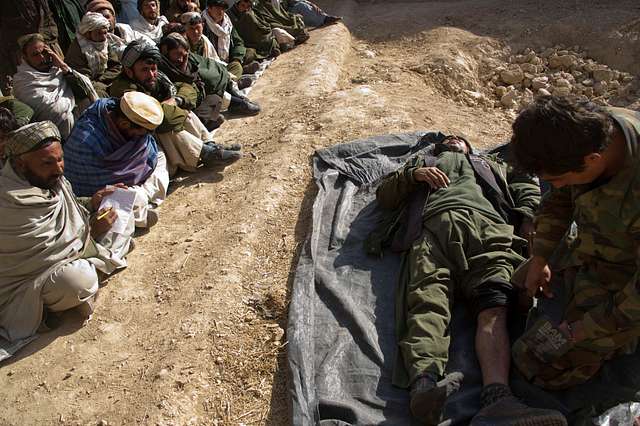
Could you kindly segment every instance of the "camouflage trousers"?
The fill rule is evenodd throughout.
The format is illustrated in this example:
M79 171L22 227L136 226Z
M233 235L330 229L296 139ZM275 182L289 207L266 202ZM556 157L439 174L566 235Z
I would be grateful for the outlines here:
M587 339L574 343L562 336L555 326L563 321L574 322L582 319L588 310L611 301L613 290L604 287L587 266L569 268L552 274L552 289L555 295L554 299L539 300L539 306L531 310L527 324L527 330L514 344L512 350L513 361L518 370L532 383L545 389L554 390L566 389L585 382L595 376L605 362L617 356L634 352L640 335L640 327L628 329L599 338Z
M416 241L405 259L405 288L399 290L397 312L398 330L398 342L409 385L426 372L442 377L447 366L450 342L449 327L451 316L451 307L455 299L467 304L475 314L489 308L508 305L512 287L509 280L513 271L524 259L512 249L514 239L512 226L495 222L474 211L461 209L443 212L425 220L423 238Z

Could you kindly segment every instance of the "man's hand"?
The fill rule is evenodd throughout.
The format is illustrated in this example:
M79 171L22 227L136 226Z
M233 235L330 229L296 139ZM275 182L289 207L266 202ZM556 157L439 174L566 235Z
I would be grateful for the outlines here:
M71 71L69 67L56 52L52 50L49 46L45 46L45 52L51 57L53 66L55 66L61 69L65 74Z
M175 98L171 97L161 102L163 104L171 105L173 106L177 106L177 103Z
M553 294L550 288L551 272L546 260L539 256L533 256L530 261L525 282L525 286L527 293L530 297L535 297L539 290L541 289L545 297L552 298Z
M576 321L569 324L567 320L558 325L558 329L575 343L582 341L586 338L582 321Z
M199 6L194 2L187 2L186 5L187 11L190 12L199 12Z
M436 167L423 167L415 170L414 169L413 176L416 182L424 182L430 185L432 189L446 188L450 182L450 181L447 175L442 171Z
M97 213L92 220L90 226L91 231L91 235L95 240L102 236L109 231L117 219L117 214L114 208L109 208L107 209L103 209L97 212Z
M91 202L92 210L95 211L98 209L101 204L104 197L114 192L116 188L122 188L126 190L127 186L121 183L117 183L112 187L106 188L106 187L96 192L92 197Z

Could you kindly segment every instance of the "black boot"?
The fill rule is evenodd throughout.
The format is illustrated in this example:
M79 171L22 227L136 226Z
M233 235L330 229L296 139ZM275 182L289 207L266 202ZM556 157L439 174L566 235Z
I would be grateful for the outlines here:
M411 385L411 395L410 408L413 415L422 422L427 425L438 425L441 421L443 410L446 401L449 396L459 390L464 377L463 373L455 372L447 375L443 380L436 382L434 376L430 375L426 375L419 378Z
M237 97L232 95L228 111L230 114L238 116L253 116L259 114L260 110L260 106L257 104L250 101L246 98L242 97Z
M210 168L220 166L227 166L240 159L242 155L240 151L234 150L229 150L220 145L210 142L203 145L200 157L201 161L205 167Z
M471 426L567 426L566 418L559 412L555 410L533 408L526 405L513 396L508 386L502 384L494 383L483 387L481 395L482 407L470 423Z
M207 120L204 124L208 131L212 131L220 127L225 121L224 117L222 115L218 115L218 117L214 120Z

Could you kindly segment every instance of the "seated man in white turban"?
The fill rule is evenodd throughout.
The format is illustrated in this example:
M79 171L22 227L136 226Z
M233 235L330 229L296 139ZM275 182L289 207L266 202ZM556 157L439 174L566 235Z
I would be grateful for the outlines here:
M101 189L86 200L77 199L63 175L64 164L60 133L53 123L47 121L29 124L9 133L5 149L8 159L0 176L0 296L0 361L30 341L42 322L45 311L60 312L83 304L87 315L93 311L92 301L99 284L98 273L109 274L126 266L125 256L130 248L133 225L132 219L123 234L116 234L110 230L117 217L115 211L97 211L103 198L114 190Z
M15 97L33 109L34 113L31 121L51 121L59 128L62 138L66 139L74 125L75 119L82 111L84 107L97 99L97 95L89 79L69 66L50 48L46 45L44 37L37 33L22 36L18 41L22 54L21 62L13 79L13 90Z
M162 27L168 23L168 19L160 14L160 3L156 0L138 0L138 9L139 15L129 22L133 29L143 34L151 39L157 44L163 36Z
M109 32L110 24L109 20L99 13L89 12L82 17L75 39L71 44L65 56L66 61L70 67L90 78L95 89L100 97L107 97L107 88L120 72L122 68L119 61L118 49L123 43L120 38Z
M116 49L119 58L121 58L123 52L128 44L135 40L151 44L155 44L150 38L137 31L133 30L131 26L125 23L116 22L116 12L112 3L107 0L92 0L86 4L86 12L92 12L99 13L105 17L110 23L110 27L109 32L120 39L111 38L113 42L111 47Z
M151 134L163 121L164 115L161 104L155 99L142 92L126 92L121 98L110 98L98 99L79 119L64 147L66 167L65 176L70 182L76 195L83 197L89 196L107 185L123 184L136 192L133 213L136 227L145 228L153 226L159 219L155 208L163 202L166 197L169 180L166 158L163 152L159 150L155 140Z

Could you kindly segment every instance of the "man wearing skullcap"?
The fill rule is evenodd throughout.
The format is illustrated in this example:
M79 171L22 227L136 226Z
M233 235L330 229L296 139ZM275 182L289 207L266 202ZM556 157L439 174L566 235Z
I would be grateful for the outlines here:
M181 16L186 13L190 12L194 12L200 14L200 9L199 2L195 0L172 0L169 7L164 14L170 22L181 22Z
M254 13L253 8L253 0L238 0L233 5L227 12L227 13L234 27L244 42L244 45L248 48L255 49L258 56L264 58L277 57L282 51L280 43L276 39L270 25L265 21Z
M118 47L124 44L117 36L110 32L110 21L101 14L93 12L87 12L82 19L75 38L66 54L66 61L70 67L90 78L95 89L100 97L106 97L108 87L121 71L118 54Z
M0 6L0 87L4 91L7 77L15 73L19 61L20 53L18 48L17 41L22 35L33 33L40 33L48 46L62 57L63 51L58 43L58 29L47 0L1 0Z
M189 44L186 38L176 33L164 37L160 44L160 50L163 56L159 66L160 70L174 83L178 82L190 84L198 91L198 101L195 113L206 124L210 121L215 120L222 106L220 101L225 95L225 91L230 97L230 102L228 108L230 114L241 116L257 115L260 111L260 106L252 102L239 91L236 84L232 80L225 66L217 61L197 55L189 51Z
M168 23L167 17L160 15L160 3L156 0L138 0L137 4L139 15L130 22L131 27L135 30L143 34L151 39L157 44L163 36L162 27Z
M153 97L161 103L164 114L164 120L156 130L156 136L166 154L169 172L172 176L177 170L194 171L200 163L207 167L230 164L240 158L239 146L234 146L228 149L212 142L212 136L193 111L197 101L197 93L191 85L179 82L174 85L165 75L158 70L158 64L161 59L161 55L157 47L135 41L128 46L122 58L123 71L110 87L110 94L115 97L119 97L130 91L137 91L145 93Z
M59 129L63 139L67 138L75 122L75 119L87 105L98 98L89 78L74 70L62 60L60 56L45 44L45 38L37 33L22 36L19 41L22 57L22 61L17 72L13 77L13 91L17 99L23 102L33 109L33 121L52 121Z
M125 256L130 248L133 220L129 223L123 234L116 234L110 230L117 217L116 211L98 210L103 198L114 190L103 188L86 199L77 199L63 174L64 164L60 133L53 123L46 121L29 124L9 133L5 149L8 160L0 175L0 312L0 356L5 357L32 340L46 312L59 312L82 305L86 313L91 313L93 297L98 290L98 272L109 274L126 266Z
M127 92L120 98L106 98L100 99L87 109L77 122L64 147L66 165L65 174L77 196L88 196L104 186L122 183L136 191L134 210L135 226L143 228L153 226L158 218L155 208L165 200L169 179L165 155L158 148L155 140L151 133L162 123L164 116L161 104L155 99L141 92Z
M238 33L232 23L230 18L225 12L228 8L228 3L224 0L207 0L207 7L201 14L204 26L204 33L208 39L213 45L217 55L222 61L226 62L228 71L238 79L244 74L253 74L258 70L259 66L258 60L266 58L257 54L255 49L251 48L246 48L243 40ZM196 45L191 47L194 52L204 56L200 51L200 47Z
M120 57L128 44L135 40L138 40L146 42L150 44L155 44L152 40L143 34L132 29L131 26L125 23L116 22L116 12L114 7L110 1L106 0L93 0L87 3L86 8L86 12L93 12L102 14L110 23L110 27L109 32L120 38L121 42L116 41L112 44Z

